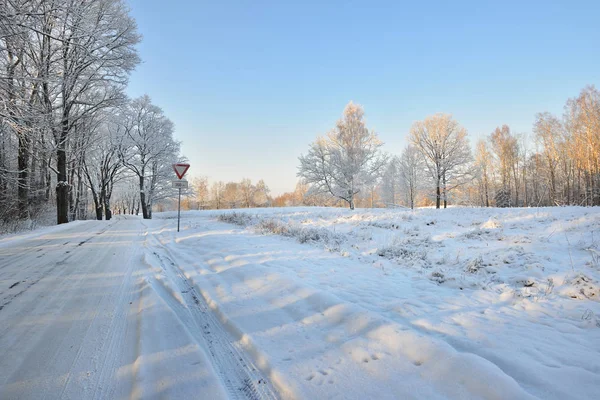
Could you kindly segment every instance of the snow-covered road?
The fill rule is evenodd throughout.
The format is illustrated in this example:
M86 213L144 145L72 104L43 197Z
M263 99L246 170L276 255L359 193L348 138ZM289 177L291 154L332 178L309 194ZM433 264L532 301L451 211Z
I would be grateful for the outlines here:
M492 211L488 210L354 211L311 208L258 210L230 218L243 226L218 221L219 212L185 213L179 234L172 213L158 214L154 220L118 216L115 220L78 222L0 239L0 399L43 398L99 399L152 398L205 399L338 398L351 399L444 398L529 399L593 398L600 389L600 321L598 244L593 233L600 228L600 213L589 209L518 210Z
M262 378L232 344L232 340L210 312L205 318L206 306L175 270L167 272L174 281L162 282L155 277L150 267L155 261L159 268L170 268L155 249L149 247L148 227L139 219L126 219L121 217L109 222L78 222L19 237L6 238L0 242L0 399L69 398L74 399L161 398L238 398L242 399L271 398L270 385L258 384Z

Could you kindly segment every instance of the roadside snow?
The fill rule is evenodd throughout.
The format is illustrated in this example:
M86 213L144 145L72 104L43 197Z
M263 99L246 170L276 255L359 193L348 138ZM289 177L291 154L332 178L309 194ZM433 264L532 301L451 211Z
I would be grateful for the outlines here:
M594 398L600 390L600 268L597 257L600 244L600 212L591 208L501 209L454 208L446 210L349 210L318 208L298 208L183 213L183 230L178 234L173 230L172 213L160 214L164 224L153 232L221 320L284 397L311 398L529 398ZM239 225L223 224L214 218Z

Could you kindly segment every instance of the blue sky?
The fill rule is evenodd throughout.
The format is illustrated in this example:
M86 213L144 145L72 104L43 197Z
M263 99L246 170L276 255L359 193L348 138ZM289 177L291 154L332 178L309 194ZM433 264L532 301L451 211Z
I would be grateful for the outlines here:
M143 62L132 75L128 92L132 98L147 93L176 125L176 138L183 142L182 151L190 159L190 175L206 175L211 180L238 181L246 177L254 181L263 178L274 194L294 190L298 157L316 137L331 129L350 100L364 105L368 126L378 132L386 151L398 155L406 144L406 137L412 123L436 112L451 113L469 132L472 143L501 124L508 124L514 131L530 135L535 113L545 111L561 114L566 99L576 96L586 84L600 85L600 1L387 1L249 1L127 0L144 41L138 46Z

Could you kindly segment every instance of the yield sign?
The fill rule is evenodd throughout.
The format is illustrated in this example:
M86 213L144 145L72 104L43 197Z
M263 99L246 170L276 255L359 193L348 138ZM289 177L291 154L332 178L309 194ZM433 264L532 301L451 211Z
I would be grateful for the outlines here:
M184 163L176 163L178 164L173 164L172 166L178 178L178 179L182 179L185 174L191 165Z

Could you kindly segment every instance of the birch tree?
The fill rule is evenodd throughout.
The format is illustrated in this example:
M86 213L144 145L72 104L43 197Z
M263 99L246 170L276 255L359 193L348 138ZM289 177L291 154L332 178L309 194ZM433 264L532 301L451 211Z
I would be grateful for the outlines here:
M478 170L479 189L482 206L483 204L486 208L490 206L490 188L492 164L492 156L488 148L487 142L481 138L477 143L475 161L475 165Z
M337 123L335 128L324 137L320 137L310 145L308 153L299 157L300 164L297 175L310 184L312 193L326 193L347 203L350 209L355 209L355 196L368 188L370 183L374 182L386 164L387 160L380 151L382 143L374 132L367 128L364 118L364 111L361 106L350 102L346 107L342 117Z

